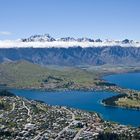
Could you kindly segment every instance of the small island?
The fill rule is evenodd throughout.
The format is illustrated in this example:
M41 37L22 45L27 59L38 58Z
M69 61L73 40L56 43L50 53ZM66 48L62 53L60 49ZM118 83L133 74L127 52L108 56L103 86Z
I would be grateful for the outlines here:
M102 100L102 103L105 105L116 106L128 108L137 109L139 110L140 108L140 94L135 94L137 93L129 95L127 94L119 94L115 96Z

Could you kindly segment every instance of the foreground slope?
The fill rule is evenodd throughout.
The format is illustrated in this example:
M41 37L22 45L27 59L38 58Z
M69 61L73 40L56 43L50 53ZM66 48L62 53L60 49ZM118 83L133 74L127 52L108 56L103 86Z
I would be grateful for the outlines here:
M0 139L17 140L21 139L26 140L46 140L44 139L59 140L65 139L72 140L78 140L82 139L87 140L87 139L102 140L109 140L107 139L116 140L131 139L135 140L139 140L140 136L140 129L109 122L103 121L96 113L92 113L65 107L51 106L45 104L38 101L31 101L14 95L6 91L0 91L0 107L3 106L0 109Z

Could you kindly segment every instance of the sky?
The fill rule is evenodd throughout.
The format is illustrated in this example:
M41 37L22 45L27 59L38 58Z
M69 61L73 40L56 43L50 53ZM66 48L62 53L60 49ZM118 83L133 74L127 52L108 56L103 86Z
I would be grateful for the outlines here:
M94 39L98 38L105 39L124 39L126 38L140 41L140 0L0 0L0 40L9 39L27 38L28 37L35 34L43 34L48 33L52 36L56 38L64 37L68 36L77 38L80 37L89 37Z

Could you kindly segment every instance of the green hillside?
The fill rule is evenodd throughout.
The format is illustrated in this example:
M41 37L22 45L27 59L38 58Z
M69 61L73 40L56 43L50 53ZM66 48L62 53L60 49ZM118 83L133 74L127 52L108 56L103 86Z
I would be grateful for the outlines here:
M33 64L27 61L19 61L17 62L8 62L0 64L0 84L5 84L9 87L26 88L42 88L46 89L67 88L77 88L85 86L90 86L94 85L95 80L97 77L97 75L95 73L89 72L86 71L78 68L64 67L57 69L58 68L53 69L52 67L49 68L45 67L35 64Z

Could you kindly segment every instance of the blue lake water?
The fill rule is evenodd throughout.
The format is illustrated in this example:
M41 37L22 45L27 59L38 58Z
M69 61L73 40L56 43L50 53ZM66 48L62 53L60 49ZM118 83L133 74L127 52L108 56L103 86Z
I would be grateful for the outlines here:
M122 74L117 74L106 76L102 79L104 79L112 83L118 84L117 85L122 87L131 89L140 90L140 73L124 73Z
M103 119L118 122L124 124L135 126L140 126L140 111L136 110L120 108L116 107L103 106L100 102L101 100L109 97L115 95L114 93L110 92L87 92L77 91L55 92L51 92L32 90L17 90L13 89L15 90L10 90L17 95L28 98L29 99L34 99L43 101L48 104L53 105L58 105L71 107L88 111L94 111L99 113L103 118Z

